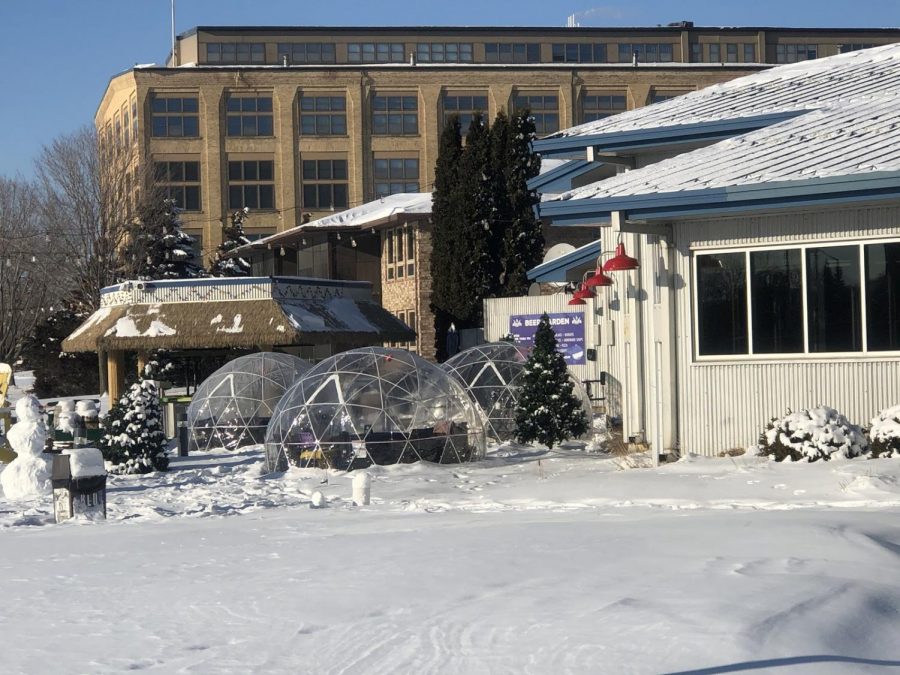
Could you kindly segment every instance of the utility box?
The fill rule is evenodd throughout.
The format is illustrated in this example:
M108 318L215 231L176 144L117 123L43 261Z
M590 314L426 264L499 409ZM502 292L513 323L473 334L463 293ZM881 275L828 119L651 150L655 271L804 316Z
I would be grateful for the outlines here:
M101 451L95 448L75 448L64 451L53 458L51 477L52 482L55 520L59 523L78 515L86 516L91 519L106 519L106 472Z

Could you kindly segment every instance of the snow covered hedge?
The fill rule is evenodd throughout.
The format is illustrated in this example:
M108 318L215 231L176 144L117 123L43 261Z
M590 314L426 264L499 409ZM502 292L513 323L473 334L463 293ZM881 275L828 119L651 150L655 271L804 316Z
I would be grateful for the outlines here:
M874 418L868 431L872 458L881 457L895 457L900 458L900 404L882 411Z
M809 409L805 409L795 412L789 412L784 417L772 419L760 436L758 449L760 454L772 457L777 461L785 460L813 462L820 459L828 460L837 455L849 458L859 456L868 450L868 442L860 427L850 423L845 416L834 409L826 406Z

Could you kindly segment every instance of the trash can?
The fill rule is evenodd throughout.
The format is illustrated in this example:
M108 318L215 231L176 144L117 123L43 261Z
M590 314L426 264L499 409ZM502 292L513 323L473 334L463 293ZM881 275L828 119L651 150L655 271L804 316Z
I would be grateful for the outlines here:
M178 457L184 457L188 456L189 446L189 430L186 411L178 414L177 420L178 442Z
M93 519L106 519L106 471L101 451L95 448L72 448L54 456L51 474L55 519L58 524L77 515L86 516Z

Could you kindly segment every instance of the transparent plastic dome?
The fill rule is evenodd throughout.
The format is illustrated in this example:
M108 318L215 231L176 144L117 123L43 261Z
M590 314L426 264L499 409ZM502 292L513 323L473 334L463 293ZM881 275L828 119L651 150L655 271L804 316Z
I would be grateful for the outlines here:
M299 377L313 367L307 361L286 353L259 352L234 359L210 375L198 388L188 409L190 450L201 451L222 447L230 449L263 442L267 426L278 402Z
M515 439L515 412L524 375L529 349L510 343L501 341L474 346L455 355L442 364L442 368L461 384L483 414L486 432L489 437L501 442ZM591 401L585 388L578 378L570 373L570 379L573 383L573 392L580 400L590 426L593 414Z
M483 458L486 444L481 416L461 386L440 368L405 350L369 347L347 351L324 360L303 376L285 395L279 403L266 434L266 455L268 470L285 469L288 461L303 467L312 466L351 470L368 466L425 461L440 463L461 463Z

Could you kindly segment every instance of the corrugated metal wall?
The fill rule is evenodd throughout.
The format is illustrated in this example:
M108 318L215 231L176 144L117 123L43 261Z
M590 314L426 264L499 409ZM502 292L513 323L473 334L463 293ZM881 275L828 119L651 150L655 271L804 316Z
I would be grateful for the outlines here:
M691 277L691 251L702 248L811 242L900 236L900 207L878 207L833 210L802 214L720 219L675 224L675 295L678 364L677 377L679 434L682 451L704 454L715 454L726 449L754 445L767 420L787 410L824 404L835 407L857 424L864 425L883 407L900 403L900 358L865 357L817 360L809 357L786 360L742 363L696 362L693 353Z

